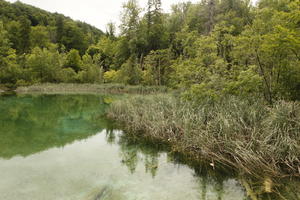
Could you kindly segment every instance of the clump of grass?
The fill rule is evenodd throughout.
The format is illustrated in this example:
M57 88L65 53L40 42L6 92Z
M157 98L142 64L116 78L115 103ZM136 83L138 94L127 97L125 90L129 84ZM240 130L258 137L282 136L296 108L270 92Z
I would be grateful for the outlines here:
M120 84L70 84L64 83L56 84L48 83L46 84L42 84L34 85L26 87L20 87L16 89L17 94L18 93L44 93L48 94L55 93L103 93L118 94L122 93L135 94L147 94L160 93L167 92L167 88L166 87L158 86L142 86L140 85L136 86L132 86Z
M255 175L265 174L276 175L299 175L300 141L299 143L300 127L300 108L299 103L279 101L272 108L259 101L243 100L233 97L225 98L217 102L204 101L196 106L188 102L182 101L172 95L164 94L143 96L139 95L113 102L108 112L108 116L123 123L127 129L134 133L162 140L171 143L173 149L209 159L213 163L220 163L240 169L247 173Z
M8 90L9 89L5 86L0 84L0 93L2 93Z

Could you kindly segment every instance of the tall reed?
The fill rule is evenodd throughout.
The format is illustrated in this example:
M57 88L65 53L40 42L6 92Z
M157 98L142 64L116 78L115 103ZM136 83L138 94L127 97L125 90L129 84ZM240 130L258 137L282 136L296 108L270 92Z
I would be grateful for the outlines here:
M228 97L216 102L205 100L199 104L195 105L189 102L183 101L169 94L153 95L143 96L139 95L113 102L108 111L108 116L123 123L126 129L135 134L142 134L143 136L156 138L170 143L174 150L184 152L203 157L207 159L214 164L220 163L231 166L253 175L267 174L280 176L285 175L300 175L300 138L300 103L279 101L272 107L267 106L263 102L251 100L242 100L235 97Z
M39 84L30 86L22 87L18 87L16 90L17 93L44 93L48 94L55 93L97 93L121 94L125 93L132 94L143 94L162 93L167 92L167 88L162 86L146 86L138 85L136 86L120 84L82 84L66 83L54 84L50 83L46 83L44 84Z

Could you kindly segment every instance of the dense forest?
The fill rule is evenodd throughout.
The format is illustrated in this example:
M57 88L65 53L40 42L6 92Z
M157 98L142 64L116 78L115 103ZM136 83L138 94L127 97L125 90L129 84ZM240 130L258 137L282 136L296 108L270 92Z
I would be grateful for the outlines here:
M136 0L128 0L123 6L121 17L120 33L116 34L116 26L110 22L105 33L85 23L74 21L59 14L53 14L19 2L13 4L0 0L0 83L9 86L17 86L48 82L55 83L63 82L86 83L121 83L133 85L152 85L159 86L163 85L185 91L183 97L197 101L203 97L216 98L226 95L231 95L243 97L255 96L263 98L271 104L277 99L300 100L300 0L260 0L254 7L249 0L204 0L194 4L189 2L173 5L170 13L163 13L161 0L150 0L143 10Z
M102 31L92 26L82 22L73 20L60 14L54 13L54 14L20 2L12 3L0 0L0 83L10 86L21 85L26 85L44 82L90 82L92 77L88 75L93 69L93 73L99 72L98 66L90 65L87 63L82 63L82 57L90 46L97 43L100 38L105 34ZM85 61L90 62L90 57L85 57ZM79 70L79 63L80 65L80 73Z

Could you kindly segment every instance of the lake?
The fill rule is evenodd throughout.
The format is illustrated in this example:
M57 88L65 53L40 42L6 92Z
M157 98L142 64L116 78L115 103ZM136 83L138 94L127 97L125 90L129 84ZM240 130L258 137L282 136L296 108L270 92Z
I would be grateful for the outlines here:
M300 199L300 183L295 180L281 180L281 184L275 183L276 187L273 193L267 193L263 191L265 178L260 181L221 169L214 169L208 164L195 163L188 158L172 152L168 146L139 138L134 138L126 134L111 121L105 118L105 111L108 107L112 97L97 95L1 95L0 101L0 200L7 200L154 200L234 200L257 199L282 199L295 200Z

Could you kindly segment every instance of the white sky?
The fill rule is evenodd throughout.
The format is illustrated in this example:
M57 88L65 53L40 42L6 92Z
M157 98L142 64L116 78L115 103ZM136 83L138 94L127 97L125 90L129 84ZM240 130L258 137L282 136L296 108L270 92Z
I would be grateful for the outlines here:
M116 23L118 26L120 19L120 13L122 5L127 0L21 0L21 2L32 5L51 12L57 12L63 14L72 18L73 19L83 21L95 26L100 29L104 31L106 30L106 24L110 22ZM180 2L184 2L188 0L185 0L162 0L162 5L165 12L169 12L172 4ZM142 8L146 8L147 0L137 0ZM199 0L190 0L188 1L195 2L199 2ZM14 2L17 0L6 0L10 2Z

